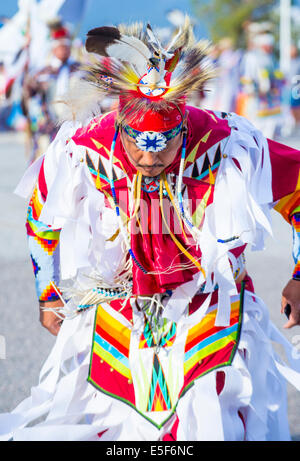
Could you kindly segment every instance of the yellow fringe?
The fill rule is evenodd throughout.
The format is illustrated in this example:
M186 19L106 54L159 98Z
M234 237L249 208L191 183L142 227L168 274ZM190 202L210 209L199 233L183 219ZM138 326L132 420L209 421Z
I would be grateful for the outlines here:
M174 234L173 234L166 221L165 216L163 210L163 202L162 204L163 196L163 181L160 181L160 204L161 214L164 222L167 228L172 239L176 245L182 252L187 258L191 260L193 264L197 267L199 271L203 274L204 278L206 278L206 276L205 272L199 263L184 247L177 239Z
M182 221L179 211L176 206L173 195L168 184L165 172L163 172L162 175L162 179L165 186L167 192L169 196L174 209L177 215L182 231L187 242L188 240L188 239L185 232Z

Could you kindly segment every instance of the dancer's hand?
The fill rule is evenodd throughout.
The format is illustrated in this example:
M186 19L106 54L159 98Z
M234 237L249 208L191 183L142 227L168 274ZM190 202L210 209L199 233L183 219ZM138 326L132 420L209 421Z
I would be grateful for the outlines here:
M300 325L300 281L295 280L291 279L284 288L282 292L281 309L281 313L284 313L284 310L287 305L290 305L291 309L291 313L290 313L288 322L284 326L284 328L290 328L296 325Z
M57 335L59 331L63 320L57 316L54 312L50 311L46 311L42 309L47 308L63 307L63 303L59 300L51 302L45 302L41 305L40 306L40 321L43 327L47 329L49 332L55 336L57 336Z

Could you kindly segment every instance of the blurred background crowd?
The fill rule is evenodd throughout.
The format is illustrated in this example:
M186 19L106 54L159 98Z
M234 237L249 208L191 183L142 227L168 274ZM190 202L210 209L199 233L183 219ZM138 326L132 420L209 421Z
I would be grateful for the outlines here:
M207 90L195 95L191 103L199 107L224 112L235 112L246 117L270 139L284 138L300 131L300 0L263 1L259 0L215 0L208 2L204 0L158 1L152 3L151 15L145 6L134 0L127 2L112 0L109 4L100 0L15 0L12 14L8 15L4 4L0 8L0 131L23 131L26 144L26 153L29 164L42 153L56 134L63 109L63 98L81 73L81 65L86 63L88 58L84 50L85 35L90 28L130 21L150 21L153 25L158 24L156 31L162 41L167 43L183 22L186 13L192 17L196 39L205 38L211 41L212 46L209 58L216 66L217 74ZM99 104L99 110L105 112L113 109L115 102L107 96Z

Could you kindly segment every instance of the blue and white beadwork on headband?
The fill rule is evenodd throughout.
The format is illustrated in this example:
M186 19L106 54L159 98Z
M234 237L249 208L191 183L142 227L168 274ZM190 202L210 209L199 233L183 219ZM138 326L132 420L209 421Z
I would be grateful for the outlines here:
M141 150L149 152L159 152L165 149L169 140L172 139L178 135L182 128L182 122L174 128L165 132L160 132L146 131L142 132L134 129L128 125L124 126L124 130L131 138L135 139L137 147Z

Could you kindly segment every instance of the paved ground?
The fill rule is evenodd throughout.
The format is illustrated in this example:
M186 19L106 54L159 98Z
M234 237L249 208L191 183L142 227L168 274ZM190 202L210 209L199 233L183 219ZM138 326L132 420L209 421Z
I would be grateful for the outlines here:
M0 134L0 204L2 212L0 219L0 253L1 269L0 282L1 286L0 293L1 316L0 325L0 334L6 338L6 360L0 360L0 411L10 411L24 398L29 394L31 386L36 384L40 368L54 342L54 338L40 326L38 319L39 310L34 289L34 282L31 264L28 252L24 223L26 212L26 202L12 193L26 167L26 162L22 135L8 134Z
M32 386L36 385L40 369L54 342L54 338L40 326L38 318L38 306L35 295L32 269L28 254L24 224L26 212L26 203L12 193L26 166L23 136L10 133L0 133L0 204L2 212L0 218L0 259L1 263L0 282L0 307L1 311L0 334L6 339L6 360L0 360L0 412L12 410L23 398L27 397ZM291 232L289 226L274 212L274 241L268 240L266 250L260 253L247 252L248 265L249 271L253 276L257 292L268 304L273 321L290 340L300 333L300 327L287 331L282 329L285 320L280 314L280 292L291 273L292 268L291 247ZM300 394L288 385L289 419L293 440L300 440ZM300 148L300 136L285 142Z

